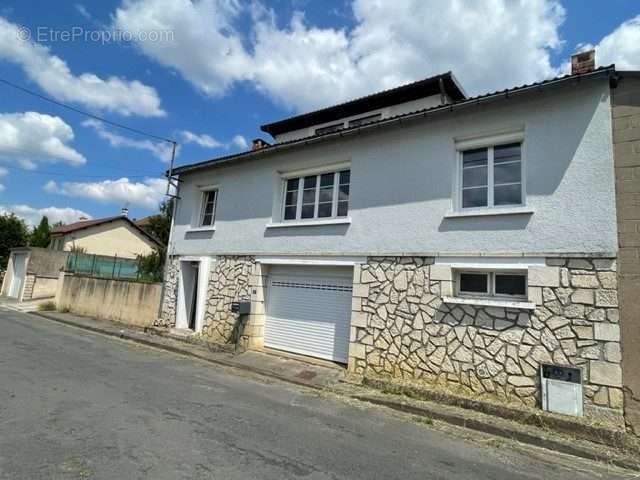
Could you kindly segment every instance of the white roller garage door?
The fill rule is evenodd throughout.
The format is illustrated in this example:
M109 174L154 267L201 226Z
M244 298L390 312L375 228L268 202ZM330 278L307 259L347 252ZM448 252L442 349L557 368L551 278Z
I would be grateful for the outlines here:
M347 363L348 353L352 290L352 268L316 267L288 267L274 266L270 269L267 293L267 317L265 327L265 346L334 361Z

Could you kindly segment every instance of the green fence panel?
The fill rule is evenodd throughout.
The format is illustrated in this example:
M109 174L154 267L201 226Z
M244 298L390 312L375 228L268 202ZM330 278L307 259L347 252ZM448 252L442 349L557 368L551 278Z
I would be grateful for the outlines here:
M134 259L130 259L81 253L72 253L68 256L66 269L68 272L99 277L106 278L135 280L139 278L138 261Z

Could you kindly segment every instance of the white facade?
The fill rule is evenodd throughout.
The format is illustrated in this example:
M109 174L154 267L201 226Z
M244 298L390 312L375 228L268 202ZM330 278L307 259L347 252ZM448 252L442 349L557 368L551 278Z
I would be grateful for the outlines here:
M616 231L609 86L603 79L528 94L482 106L472 106L431 119L414 121L268 155L252 160L239 160L223 166L182 175L170 251L171 255L378 255L382 254L461 255L578 253L616 253ZM508 134L522 139L525 204L521 207L496 209L468 215L456 210L459 144L488 141ZM330 169L349 168L352 174L348 217L330 222L310 222L306 225L282 226L283 178L293 173ZM205 229L196 228L203 189L214 187L218 190L214 227Z

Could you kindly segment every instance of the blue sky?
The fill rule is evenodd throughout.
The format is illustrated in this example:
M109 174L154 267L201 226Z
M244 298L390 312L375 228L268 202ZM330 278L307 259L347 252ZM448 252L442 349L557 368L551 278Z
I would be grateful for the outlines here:
M333 1L283 0L242 2L235 0L190 0L5 1L0 8L0 77L77 108L179 142L178 165L244 150L253 137L263 136L259 124L452 69L469 93L475 94L550 77L564 72L569 55L585 43L596 47L598 64L614 63L626 69L640 69L640 3L630 0L562 0L485 0L441 2L437 0L339 0ZM82 215L98 217L117 213L126 205L134 218L154 213L163 193L161 174L167 167L167 150L161 142L91 121L87 118L0 84L2 103L0 117L0 211L12 211L33 223L44 213L54 220L73 221ZM115 34L128 35L126 41L113 39ZM64 34L78 36L72 40L62 38Z

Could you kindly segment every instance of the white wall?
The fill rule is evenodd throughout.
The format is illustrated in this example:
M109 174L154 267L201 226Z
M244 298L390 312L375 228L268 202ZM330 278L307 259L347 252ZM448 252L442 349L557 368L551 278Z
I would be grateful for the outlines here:
M422 98L415 100L394 105L384 108L370 111L320 124L280 134L275 137L276 142L280 143L310 136L315 134L315 130L322 127L336 124L342 121L347 125L350 120L361 118L380 113L382 119L437 106L442 103L440 94ZM451 100L447 97L447 103Z
M172 247L174 254L222 254L239 253L298 254L325 253L362 255L378 253L528 252L533 253L564 252L616 252L616 234L609 89L605 79L543 93L535 93L482 107L473 106L456 113L446 113L436 119L405 123L398 127L301 148L182 176ZM453 139L524 125L527 204L535 210L534 214L467 218L443 218L451 209L456 155ZM351 225L341 225L268 229L264 227L273 220L274 200L282 192L277 171L287 171L342 161L351 161ZM215 232L188 232L193 210L201 198L197 185L220 185Z

